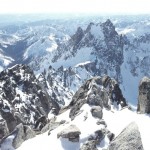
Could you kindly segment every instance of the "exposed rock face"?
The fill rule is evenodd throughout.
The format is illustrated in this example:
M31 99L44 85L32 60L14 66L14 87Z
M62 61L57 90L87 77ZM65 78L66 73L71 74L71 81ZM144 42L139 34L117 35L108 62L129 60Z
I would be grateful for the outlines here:
M118 104L116 105L121 105L121 107L125 107L127 105L126 102L125 98L124 98L117 82L113 79L112 79L108 76L105 76L101 77L95 77L86 81L86 83L82 85L73 97L71 102L69 106L71 108L69 116L73 120L80 110L81 107L86 103L87 103L90 105L96 106L100 106L102 108L104 107L110 110L111 108L111 104L112 106L115 101Z
M138 109L137 111L141 113L150 113L150 79L148 77L144 77L140 82L139 89L138 105Z
M133 122L127 126L120 134L120 135L117 136L110 144L108 150L143 150L143 147L141 139L140 133L138 129L138 127L136 123Z
M111 131L108 131L107 136L109 140L110 141L111 141L115 138L115 134L110 132Z
M9 132L6 121L4 119L0 118L0 139L4 138L3 137L8 135L9 133Z
M1 115L6 121L9 131L10 132L12 132L16 126L17 124L18 123L20 122L17 122L17 117L15 120L15 117L13 113L9 111L3 111L3 108L1 111Z
M2 148L2 150L5 149L5 150L7 149L6 147L8 143L8 149L11 147L12 150L15 148L16 150L19 146L20 148L20 146L24 141L29 139L35 137L35 133L29 126L25 126L21 123L22 124L17 125L15 129L8 135L4 137L1 141L0 145ZM11 145L9 144L12 144L12 147Z
M84 35L84 32L82 28L80 27L79 26L75 34L71 37L70 44L73 44L74 46L74 48L72 49L76 50L78 48L79 44L79 43L82 39Z
M15 149L19 147L24 141L24 129L22 124L18 124L20 125L16 126L16 128L14 132L15 136L15 137L12 144Z
M55 104L56 106L55 107L57 111L56 114L58 114L59 108L60 110L59 106L61 107L68 104L70 102L73 95L73 93L69 90L68 89L68 85L71 84L72 81L67 82L69 76L71 78L73 74L73 70L72 72L71 68L67 69L65 69L61 66L60 68L56 69L52 68L52 66L49 66L48 70L44 70L44 72L39 75L38 79L40 82L42 87L47 90L49 95L50 95L52 102L55 102L56 104ZM56 103L60 104L57 107Z
M27 140L32 138L36 136L36 135L35 131L29 126L25 125L23 126L24 130L24 140Z
M116 32L115 27L112 22L108 19L106 22L102 23L90 23L84 31L80 26L77 30L76 33L72 36L68 42L59 45L53 58L53 63L57 62L60 58L66 60L70 59L74 57L84 49L88 49L87 50L89 54L93 58L95 58L95 60L90 60L90 63L86 64L85 64L79 69L85 69L88 73L89 74L93 76L97 75L102 76L100 75L108 74L108 72L112 72L112 77L118 80L119 81L121 81L121 76L120 67L123 62L124 59L123 54L123 48L126 43L125 38L124 36L120 35ZM78 70L77 72L75 68L76 73L78 74ZM69 66L72 67L74 66ZM85 78L88 79L90 78Z
M94 106L91 108L91 112L93 117L98 117L96 118L102 119L103 114L102 109L100 106Z
M59 133L57 135L58 139L59 137L66 138L70 141L75 142L79 142L79 136L81 133L79 129L74 125L70 125L70 126Z
M114 134L110 132L110 131L105 128L103 128L103 129L95 131L95 133L88 138L88 142L87 140L81 147L80 150L94 150L92 149L97 150L97 147L96 146L101 144L102 140L104 140L105 136L110 137L109 139L110 141L114 138Z
M35 127L35 129L40 131L48 122L47 117L45 116L40 117L36 122L35 125L34 129Z
M32 126L35 125L36 121L42 116L47 116L47 115L52 108L56 108L59 112L59 107L57 103L53 101L46 91L47 91L43 86L42 88L40 81L36 79L36 78L33 72L28 66L24 65L15 65L15 66L9 69L5 70L0 73L0 113L3 119L6 121L9 132L9 133L13 131L17 125L21 123L24 125L28 125Z
M82 145L83 146L79 149L82 150L98 150L96 147L96 141L94 140L90 140L92 141L89 141Z
M24 141L29 139L35 137L35 132L32 130L27 126L23 126L23 124L18 124L20 125L17 125L14 131L13 132L13 133L15 136L13 140L13 143L12 144L15 149L19 147Z
M95 138L96 144L100 144L103 139L104 139L106 134L107 134L107 130L106 129L103 129L95 131Z

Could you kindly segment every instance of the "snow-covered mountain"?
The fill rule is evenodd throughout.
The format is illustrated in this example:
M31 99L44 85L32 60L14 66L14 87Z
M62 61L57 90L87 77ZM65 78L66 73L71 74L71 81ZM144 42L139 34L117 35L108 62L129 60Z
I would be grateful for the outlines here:
M47 92L44 86L42 86L40 82L35 76L33 72L28 66L22 65L17 65L13 67L3 71L0 74L0 83L1 81L0 88L0 94L1 92L0 99L0 109L1 117L6 120L9 132L13 131L17 124L22 123L27 125L31 125L34 124L37 119L43 115L47 115L51 109L52 107L59 109L57 102L53 101L50 96Z
M149 57L149 22L148 16L143 17L129 16L124 16L125 20L120 17L112 17L112 20L105 20L106 17L81 18L60 20L46 20L28 23L21 25L14 25L1 27L0 31L1 35L0 40L1 70L17 63L24 63L29 65L34 71L38 75L45 71L47 72L51 66L55 70L57 78L61 78L61 85L65 85L70 92L75 92L84 82L86 80L96 75L102 75L107 74L119 81L124 94L129 103L136 105L137 99L137 89L139 81L144 75L149 75L148 69ZM89 23L92 19L93 23Z
M139 82L143 76L150 76L149 66L150 60L150 29L150 21L148 16L142 17L126 16L125 19L113 17L111 19L99 18L82 18L59 20L45 20L4 26L0 26L0 69L3 70L0 74L0 112L1 116L0 123L1 150L13 149L19 147L19 150L29 149L29 142L33 144L34 149L48 149L55 146L53 149L62 150L78 149L83 150L93 149L97 150L115 150L123 147L125 149L144 149L149 150L149 143L147 139L149 133L143 127L143 121L149 126L149 116L143 115L138 115L131 109L138 104L138 111L141 113L149 113L149 86L149 78L144 78L140 83L140 88L138 93L138 88ZM41 145L40 140L45 137L45 146ZM35 139L27 140L34 137ZM137 100L139 94L139 101Z
M1 70L17 63L24 63L29 65L34 71L38 75L45 71L47 72L51 66L56 73L55 77L63 79L57 81L62 85L65 85L70 92L75 92L84 82L86 80L96 75L102 75L107 74L119 81L120 85L125 97L131 104L136 105L137 99L137 89L139 81L144 75L149 76L149 38L149 20L148 16L124 16L124 19L120 17L111 17L111 20L106 20L105 17L95 17L84 18L84 17L73 19L55 20L55 19L26 23L19 25L4 26L0 28L1 37L0 38L0 50ZM94 21L90 23L91 20Z
M120 84L124 94L126 98L131 104L136 105L137 99L137 89L139 81L145 75L149 76L148 68L149 56L149 35L147 31L149 27L147 22L141 23L135 23L130 27L125 28L117 33L113 24L109 19L105 23L91 23L84 29L78 27L74 35L70 36L65 42L58 45L56 50L51 52L46 55L34 60L29 63L31 67L35 69L38 73L49 67L50 65L59 72L63 67L63 73L61 73L63 77L65 83L71 90L76 91L81 84L86 80L96 75L102 75L107 74L112 77L116 79ZM130 32L125 32L127 30Z
M132 110L126 103L118 84L115 80L107 76L102 77L95 77L91 79L86 81L77 91L73 97L69 105L60 110L58 116L52 110L48 116L48 120L47 124L43 118L38 120L36 124L40 126L40 131L38 132L34 129L30 127L23 124L23 123L16 126L15 130L8 136L2 139L1 144L1 150L8 150L6 149L14 150L15 147L20 150L31 149L46 149L52 148L58 150L71 150L69 149L78 150L92 150L90 149L99 150L116 150L114 149L121 150L131 149L140 150L149 150L149 130L148 130L150 122L149 121L149 116L144 114L138 114ZM147 90L149 90L150 79L145 78L140 82L141 86L139 94L146 94ZM141 106L142 109L148 107L145 105ZM143 121L147 125L143 126ZM142 103L141 99L138 100Z

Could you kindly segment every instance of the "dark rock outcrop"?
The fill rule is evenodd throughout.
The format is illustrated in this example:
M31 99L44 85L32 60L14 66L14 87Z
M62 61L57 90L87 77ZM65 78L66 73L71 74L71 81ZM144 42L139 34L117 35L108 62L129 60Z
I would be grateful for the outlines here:
M104 139L106 134L107 134L107 130L106 129L103 129L95 131L95 138L96 144L100 144L103 139Z
M140 113L150 113L150 79L148 77L144 77L140 82L139 87L139 92L138 103L138 107L137 111Z
M115 138L115 134L109 131L108 130L107 136L109 140L110 141L111 141Z
M6 121L4 119L0 118L0 139L4 138L3 137L8 135L9 133L9 129L8 129Z
M105 125L103 126L107 127L107 125L105 121L105 120L102 119L97 121L97 125Z
M79 44L79 43L82 39L84 35L84 32L82 28L80 27L79 26L76 32L71 38L70 42L72 43L69 43L75 46L73 49L76 50L78 48Z
M9 111L4 111L2 108L1 113L2 118L6 121L9 131L10 132L12 132L16 126L17 124L17 119L15 119L15 117L13 113Z
M81 107L86 103L87 103L90 105L96 106L100 106L102 108L104 107L110 110L111 108L111 104L112 106L115 101L118 104L116 105L121 105L121 107L123 107L127 106L125 98L124 98L117 82L113 79L112 79L108 76L105 76L101 77L95 77L86 81L85 84L83 84L75 94L73 97L71 102L68 107L70 107L71 108L69 116L72 119L76 118L75 117L79 112Z
M35 123L34 129L35 127L35 129L40 131L48 122L48 118L45 116L40 117Z
M68 83L66 78L72 76L72 72L71 69L65 69L61 66L60 68L56 69L52 68L50 65L48 70L44 70L44 72L39 75L38 80L40 80L40 83L43 88L43 89L47 90L52 102L53 102L53 107L56 108L56 115L57 115L59 111L62 106L66 105L65 100L68 99L66 100L70 101L73 94L69 89L68 91ZM63 98L65 97L66 99Z
M134 122L133 122L127 126L110 144L108 150L143 150L143 147L140 134L137 124Z
M50 95L48 95L47 90L42 86L40 82L35 76L32 70L28 66L20 64L16 65L11 68L5 70L0 73L0 114L5 121L6 121L9 132L10 133L14 130L17 125L21 123L24 125L28 125L32 127L34 126L41 116L47 116L47 115L52 108L56 108L57 111L59 111L59 105L51 99ZM47 123L43 124L44 125Z
M105 128L95 131L95 133L88 138L88 142L87 140L81 147L80 150L94 150L92 149L97 150L97 147L96 146L101 144L102 140L104 140L105 136L107 136L108 137L110 141L114 138L114 134L110 132L110 131Z
M103 115L102 108L99 106L93 106L91 109L91 113L93 117L98 117L96 118L102 119Z
M94 140L90 140L92 141L88 141L84 144L82 146L80 149L81 150L98 150L96 147L96 141Z
M74 125L70 125L69 127L63 130L59 133L57 135L58 139L59 137L66 138L70 141L73 142L79 142L79 136L81 133L79 129Z

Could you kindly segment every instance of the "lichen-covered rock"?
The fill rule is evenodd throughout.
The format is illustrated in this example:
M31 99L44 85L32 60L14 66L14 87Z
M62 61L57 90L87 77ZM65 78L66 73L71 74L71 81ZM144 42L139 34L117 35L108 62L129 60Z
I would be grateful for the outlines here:
M144 150L143 147L140 134L137 124L134 122L133 122L127 126L110 144L108 150Z
M79 128L74 125L70 125L69 127L63 130L59 133L57 135L58 139L59 137L66 138L70 141L75 142L79 142L79 136L81 133L82 132L78 129Z
M32 128L29 126L25 125L23 126L24 128L24 140L27 140L35 137L36 135L36 134Z
M16 128L14 132L15 136L14 140L13 138L13 143L12 144L15 149L19 147L24 141L24 129L22 124L18 124L20 125L16 126Z
M13 133L15 136L13 140L12 144L15 149L21 146L21 145L24 141L29 139L35 137L35 133L30 127L26 126L22 125L24 124L20 124L18 125L17 125L14 131L13 132Z
M139 92L138 103L138 107L137 111L141 113L150 113L150 79L148 77L144 77L140 82L139 87Z

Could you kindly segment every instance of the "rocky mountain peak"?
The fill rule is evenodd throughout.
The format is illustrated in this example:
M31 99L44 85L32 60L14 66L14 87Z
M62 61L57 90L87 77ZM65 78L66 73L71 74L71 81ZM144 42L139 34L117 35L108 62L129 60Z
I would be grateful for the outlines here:
M109 27L107 26L111 27L115 27L114 26L110 19L107 19L103 24L103 25Z
M128 105L127 104L125 98L124 98L117 82L113 79L112 79L108 76L104 76L102 77L95 77L86 81L79 89L75 94L72 99L71 103L70 103L69 107L71 107L70 114L70 118L74 119L75 117L79 112L81 107L86 103L90 104L88 105L100 106L101 108L105 108L111 110L111 106L114 105L114 107L118 106L117 110L118 109L120 104L120 107L124 107ZM116 106L115 104L116 102Z
M111 22L108 18L106 22L102 23L102 27L104 32L104 35L107 37L109 37L109 35L114 34L116 35L118 33L115 31L115 27L112 22Z
M87 27L85 31L85 33L88 33L91 29L91 28L94 24L92 21Z
M76 46L77 46L83 37L84 36L84 32L82 28L80 27L78 27L76 33L71 37L71 41L74 42L72 44Z

